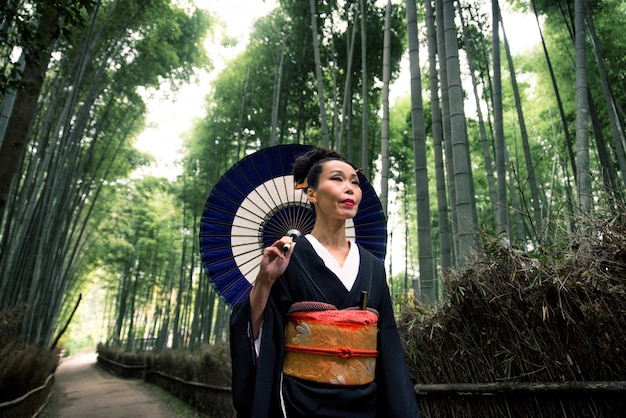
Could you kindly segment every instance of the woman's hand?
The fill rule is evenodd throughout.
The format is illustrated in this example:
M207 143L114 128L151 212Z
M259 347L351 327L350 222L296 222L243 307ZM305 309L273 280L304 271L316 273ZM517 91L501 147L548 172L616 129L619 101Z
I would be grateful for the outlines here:
M270 246L264 249L261 261L260 268L249 297L249 301L251 310L253 332L254 340L258 337L260 328L264 318L264 313L270 293L271 288L278 277L283 274L287 267L296 244L291 237L282 237ZM283 249L286 244L290 244L286 251Z
M271 286L279 276L283 274L289 263L295 244L291 237L283 237L264 249L260 266L260 270L255 281L255 285L267 285ZM288 247L285 252L285 245L288 244Z

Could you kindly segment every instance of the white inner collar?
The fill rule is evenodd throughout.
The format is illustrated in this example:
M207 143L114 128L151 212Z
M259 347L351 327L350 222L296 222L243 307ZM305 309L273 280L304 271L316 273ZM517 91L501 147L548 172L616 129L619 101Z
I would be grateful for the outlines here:
M349 239L350 250L342 268L340 267L337 261L332 255L315 237L310 234L305 235L317 253L324 262L327 268L331 270L340 280L347 290L351 290L356 280L358 274L360 261L358 247L355 242Z

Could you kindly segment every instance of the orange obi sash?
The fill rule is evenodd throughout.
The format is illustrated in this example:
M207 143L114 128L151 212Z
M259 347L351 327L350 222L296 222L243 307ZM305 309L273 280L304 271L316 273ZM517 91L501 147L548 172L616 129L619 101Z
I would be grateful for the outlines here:
M354 308L339 310L332 305L315 302L298 302L292 306L288 314L288 320L285 333L285 356L283 366L283 374L306 380L336 385L362 385L373 382L377 355L377 329L378 315L374 309L361 310Z

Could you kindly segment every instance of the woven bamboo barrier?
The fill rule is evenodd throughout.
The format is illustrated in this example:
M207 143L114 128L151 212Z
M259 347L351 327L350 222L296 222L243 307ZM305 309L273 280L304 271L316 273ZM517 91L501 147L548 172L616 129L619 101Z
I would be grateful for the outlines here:
M54 381L54 374L49 375L44 384L13 400L0 403L0 418L21 418L36 417L46 405L51 394Z
M98 354L97 360L98 364L104 368L117 376L127 378L136 378L143 379L146 367L145 363L137 364L130 364L122 363L109 359Z
M218 418L229 418L235 416L235 411L232 402L232 397L231 388L195 382L191 382L157 371L146 371L145 378L146 381L157 385L195 408L199 411L211 414L211 417Z
M232 404L232 397L231 388L226 386L213 385L199 382L189 381L162 372L157 370L148 370L145 364L126 364L108 359L99 354L98 359L99 365L117 376L129 378L139 378L144 380L149 383L154 384L180 399L200 412L209 413L211 417L218 418L234 417L234 408Z
M587 235L568 238L565 248L544 248L532 254L500 246L498 240L486 241L484 252L478 255L464 268L448 272L444 280L446 302L434 306L426 306L416 303L404 310L399 319L399 326L406 344L408 363L422 411L426 417L440 418L453 417L534 417L623 417L626 407L626 245L626 213L612 218L595 221L584 230Z

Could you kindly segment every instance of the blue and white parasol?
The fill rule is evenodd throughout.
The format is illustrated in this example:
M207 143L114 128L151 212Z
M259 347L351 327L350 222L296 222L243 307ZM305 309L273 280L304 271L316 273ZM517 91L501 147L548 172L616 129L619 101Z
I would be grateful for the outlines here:
M263 249L292 230L297 230L304 235L312 230L315 219L305 191L294 189L292 166L294 159L313 147L306 145L291 144L264 148L242 159L227 171L216 184L206 201L200 226L200 251L204 268L212 284L222 299L231 306L247 297L258 273ZM359 173L363 197L356 217L346 222L346 235L384 261L386 251L386 221L380 200L369 182Z

